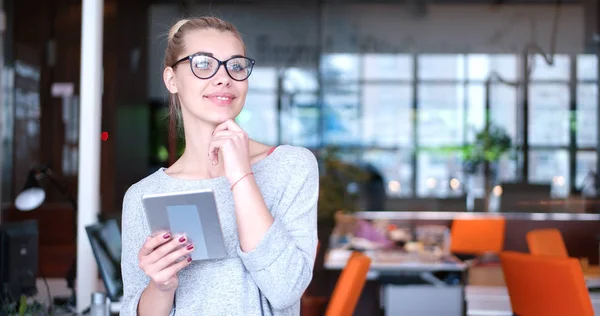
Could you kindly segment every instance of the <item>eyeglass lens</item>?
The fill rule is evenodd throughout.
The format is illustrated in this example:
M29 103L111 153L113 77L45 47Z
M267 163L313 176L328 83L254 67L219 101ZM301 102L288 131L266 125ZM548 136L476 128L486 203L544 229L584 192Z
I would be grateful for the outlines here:
M193 73L199 78L204 79L211 77L218 71L219 65L219 61L211 56L201 55L197 55L192 58L191 64ZM236 57L225 62L225 66L228 74L235 80L244 80L249 77L252 69L252 64L249 59L242 57Z

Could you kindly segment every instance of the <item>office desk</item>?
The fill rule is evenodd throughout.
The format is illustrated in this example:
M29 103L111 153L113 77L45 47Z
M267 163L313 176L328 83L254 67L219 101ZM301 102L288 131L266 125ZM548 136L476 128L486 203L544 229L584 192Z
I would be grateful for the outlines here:
M449 257L443 260L426 253L409 253L393 250L395 251L365 251L372 261L367 277L370 280L377 280L381 286L381 307L386 315L413 315L432 316L442 314L448 316L457 315L466 315L465 289L467 278L467 265L454 257ZM325 256L324 267L329 270L342 270L346 264L351 252L346 250L334 249L328 251Z

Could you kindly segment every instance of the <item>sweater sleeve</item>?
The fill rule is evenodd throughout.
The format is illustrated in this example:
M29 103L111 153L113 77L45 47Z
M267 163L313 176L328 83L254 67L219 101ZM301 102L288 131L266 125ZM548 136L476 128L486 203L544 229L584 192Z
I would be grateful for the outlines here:
M149 234L141 201L141 194L136 194L137 190L135 185L126 192L123 203L121 235L122 233L122 245L121 268L123 284L123 296L121 306L120 315L125 316L137 316L138 304L142 294L149 283L149 277L139 268L138 253Z
M277 179L286 179L286 182L279 184L284 187L280 202L273 206L274 221L255 249L249 252L245 252L238 248L238 252L244 264L262 293L274 309L280 310L288 308L297 304L312 278L312 273L316 254L317 238L317 206L319 187L319 175L317 162L315 157L308 149L303 149L298 156L294 156L293 162L289 164L294 167L287 170L288 174L284 177L273 177Z

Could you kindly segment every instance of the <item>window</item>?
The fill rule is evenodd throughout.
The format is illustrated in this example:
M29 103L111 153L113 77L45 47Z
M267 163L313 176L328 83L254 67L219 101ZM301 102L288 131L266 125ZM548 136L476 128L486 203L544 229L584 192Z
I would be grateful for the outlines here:
M457 84L420 84L418 87L418 103L417 124L418 142L419 146L428 146L457 145L463 143L463 130L464 126L463 113L464 104L463 98L464 90L462 86Z
M412 146L412 94L412 86L404 84L365 84L363 87L362 100L363 107L362 112L362 144L370 146L381 146L388 147L401 146L405 147Z
M585 186L592 186L593 188L593 183L595 183L594 176L595 170L596 172L597 157L596 153L591 151L578 151L576 157L576 173L575 182L576 188L581 190Z
M569 90L567 84L560 84L532 83L529 88L529 103L530 107L529 124L529 141L531 145L567 146L569 142L570 117L569 112Z
M442 153L434 151L421 151L418 153L417 164L417 196L424 197L428 196L445 197L453 195L452 179L457 179L461 184L463 181L461 157L458 153Z
M579 84L577 87L577 113L576 117L577 121L576 125L577 145L579 147L595 147L597 143L597 130L598 86L597 84Z
M528 180L533 183L537 183L552 184L552 192L555 197L568 197L570 184L569 183L569 156L567 150L531 150L529 153L529 171Z
M424 54L418 56L418 78L421 80L457 80L464 79L465 69L464 65L465 61L463 55L442 55L444 54L436 55L428 55Z
M413 75L413 59L411 55L405 54L366 54L363 59L364 79L367 80L397 80L412 81Z
M249 91L246 98L246 102L243 109L236 119L236 120L240 127L246 131L250 137L260 142L273 145L277 144L277 111L276 107L277 101L277 94L273 92L260 92Z
M382 176L386 190L387 195L395 197L409 196L413 196L411 181L413 176L412 173L412 166L411 157L412 151L400 149L396 150L369 149L364 152L362 159L365 163L371 164Z

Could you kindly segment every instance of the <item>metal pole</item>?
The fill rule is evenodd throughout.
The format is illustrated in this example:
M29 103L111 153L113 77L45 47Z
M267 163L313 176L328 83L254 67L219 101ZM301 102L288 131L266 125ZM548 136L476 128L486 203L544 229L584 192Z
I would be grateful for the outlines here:
M0 0L0 67L0 100L4 100L3 96L3 92L4 88L2 84L2 78L4 74L4 34L6 27L6 15L4 9L4 1ZM4 118L6 109L4 102L0 102L0 149L4 147L4 132L7 126L4 126L5 120ZM3 173L3 155L4 154L0 153L0 224L2 221L2 215L3 211L2 207L3 203L2 191Z
M91 294L96 290L97 280L97 268L91 248L86 236L85 227L95 223L99 212L100 180L99 176L100 160L101 106L101 99L103 83L102 66L103 22L103 0L83 0L82 8L80 94L79 155L78 190L78 206L77 259L77 287L76 295L77 311L81 312L91 304Z

